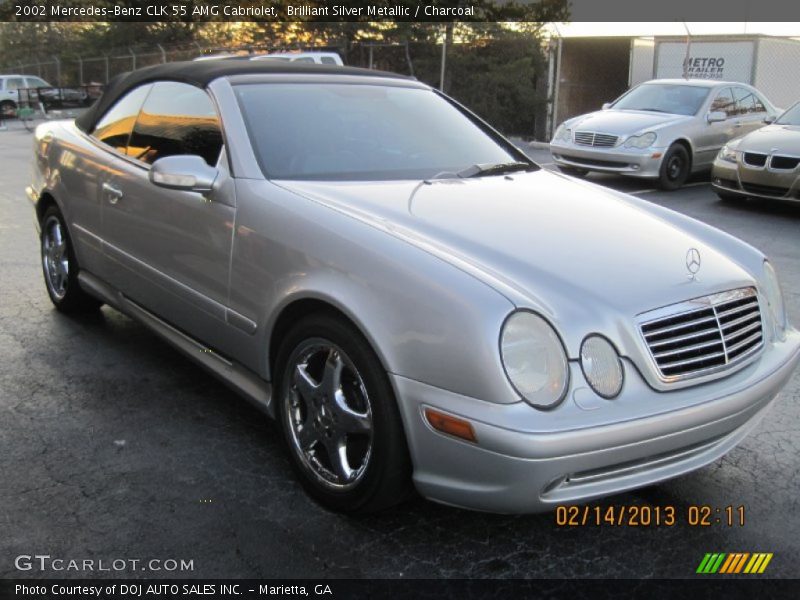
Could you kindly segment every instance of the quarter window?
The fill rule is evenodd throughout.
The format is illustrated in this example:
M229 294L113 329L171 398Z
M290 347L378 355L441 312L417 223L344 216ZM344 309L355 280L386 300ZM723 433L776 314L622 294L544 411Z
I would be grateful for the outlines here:
M144 104L135 124L128 145L128 154L149 164L160 158L183 154L199 155L210 165L216 165L222 146L222 137L218 115L209 97L203 90L187 84L172 82L159 82L154 85Z
M126 153L129 138L139 111L152 86L149 84L138 87L121 98L100 120L91 134L95 138L122 153Z
M736 106L730 88L725 88L719 92L711 104L710 111L714 112L718 111L725 112L728 117L734 116L736 113Z
M52 86L43 80L44 79L34 77L35 78L27 78L27 87L32 88L40 88L38 87L48 88Z
M745 88L738 87L734 89L734 95L736 100L737 114L744 115L762 112L766 112L762 102L754 92Z

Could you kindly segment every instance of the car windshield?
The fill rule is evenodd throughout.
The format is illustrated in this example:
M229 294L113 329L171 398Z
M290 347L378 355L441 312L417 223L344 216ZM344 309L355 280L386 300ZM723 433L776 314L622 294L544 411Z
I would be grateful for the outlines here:
M305 180L379 180L424 179L456 175L469 167L515 163L518 171L520 155L503 146L452 104L429 89L363 84L270 83L236 85L235 89L258 159L266 176L276 179Z
M775 122L777 124L795 126L800 126L800 103L797 103L781 115Z
M634 88L613 104L612 108L622 110L637 110L658 112L683 115L696 115L709 94L710 88L697 86L674 84L645 84Z

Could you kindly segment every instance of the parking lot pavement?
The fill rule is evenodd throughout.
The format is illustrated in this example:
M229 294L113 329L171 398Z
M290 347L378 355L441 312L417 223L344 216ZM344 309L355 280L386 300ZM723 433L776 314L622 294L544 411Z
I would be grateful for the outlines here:
M193 571L98 572L96 576L268 577L691 577L705 552L774 552L765 576L793 577L800 557L800 373L795 374L783 396L759 427L726 457L688 476L593 504L603 508L612 505L674 506L677 524L670 527L558 527L552 514L513 517L466 512L415 499L388 513L360 519L325 512L308 499L293 478L275 426L228 389L131 320L108 308L91 317L69 318L53 311L42 284L31 209L23 193L29 171L30 133L12 131L0 133L0 435L0 577L92 575L74 571L20 572L13 565L18 554L45 554L66 559L171 559L193 561ZM800 208L751 203L727 204L717 201L708 185L701 184L671 193L645 192L639 196L681 211L739 236L770 253L783 279L789 313L800 324ZM690 526L686 519L691 505L745 507L745 526ZM625 188L631 182L604 179L605 183Z

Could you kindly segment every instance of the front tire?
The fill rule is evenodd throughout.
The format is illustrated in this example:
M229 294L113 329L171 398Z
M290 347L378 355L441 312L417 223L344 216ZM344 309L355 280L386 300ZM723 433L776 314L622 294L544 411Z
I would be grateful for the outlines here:
M292 328L281 343L276 362L278 415L293 469L308 493L324 506L337 511L352 513L375 512L401 502L411 491L411 465L399 411L387 374L376 355L359 331L343 319L319 313L303 319Z
M10 117L15 115L17 108L17 104L10 100L5 100L0 103L0 114L4 117Z
M662 161L659 174L659 186L664 190L671 191L680 188L687 180L691 170L691 160L688 152L684 146L680 144L673 144L667 151Z
M43 274L48 294L56 309L65 313L77 313L95 310L103 303L82 291L78 279L79 267L63 216L56 206L50 206L42 216L40 243Z

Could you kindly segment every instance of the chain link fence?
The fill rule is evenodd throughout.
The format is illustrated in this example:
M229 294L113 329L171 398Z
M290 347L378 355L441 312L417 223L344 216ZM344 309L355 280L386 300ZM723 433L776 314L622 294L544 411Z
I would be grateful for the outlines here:
M33 61L6 64L0 68L0 74L37 75L56 88L76 88L106 83L119 73L160 63L188 60L219 54L257 54L291 51L337 51L347 65L383 70L413 76L432 86L445 91L506 134L532 138L544 135L547 107L546 73L547 65L540 43L533 37L527 39L520 36L509 39L476 40L469 43L453 43L443 48L443 43L394 43L358 42L345 46L281 46L253 45L233 47L204 46L198 43L169 46L163 45L118 49L101 56L78 56L54 55Z

